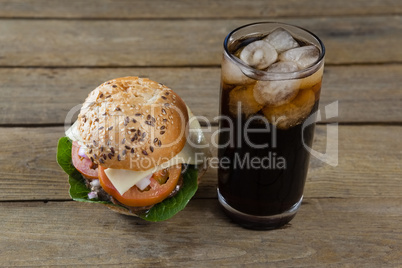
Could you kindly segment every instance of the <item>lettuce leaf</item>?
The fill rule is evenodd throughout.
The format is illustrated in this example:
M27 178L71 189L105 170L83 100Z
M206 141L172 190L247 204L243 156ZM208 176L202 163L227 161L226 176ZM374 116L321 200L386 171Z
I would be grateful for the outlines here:
M176 195L157 204L147 211L139 216L145 220L154 222L166 220L170 218L183 209L194 195L198 188L198 171L195 166L189 165L183 175L183 184L180 190ZM84 177L76 170L72 163L71 155L72 143L68 137L63 137L59 139L57 150L57 161L60 166L69 176L69 182L70 186L69 193L71 198L76 201L84 202L108 204L120 207L126 209L125 207L114 204L109 201L103 201L95 199L89 199L87 194L91 191L86 186Z
M188 167L183 176L183 183L182 187L176 195L159 203L155 205L146 213L139 216L142 218L149 221L160 221L160 219L167 219L171 217L183 209L194 195L197 190L198 186L198 170L192 167Z

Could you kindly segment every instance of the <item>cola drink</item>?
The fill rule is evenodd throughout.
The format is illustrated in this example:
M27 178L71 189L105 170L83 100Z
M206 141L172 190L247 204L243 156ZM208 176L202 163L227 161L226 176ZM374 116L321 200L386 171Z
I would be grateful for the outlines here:
M318 108L324 64L325 47L318 37L304 29L290 25L278 23L256 23L237 28L225 38L222 66L218 155L219 159L218 180L218 197L223 210L235 221L245 227L257 229L270 229L279 227L289 222L295 215L301 203L309 162L309 154L307 148L311 148L315 128L314 120L305 121L314 115Z

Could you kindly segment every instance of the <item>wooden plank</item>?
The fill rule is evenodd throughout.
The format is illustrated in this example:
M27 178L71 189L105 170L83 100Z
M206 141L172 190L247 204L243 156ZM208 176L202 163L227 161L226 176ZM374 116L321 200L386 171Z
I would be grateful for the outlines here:
M148 223L136 218L118 215L99 205L80 204L73 202L56 202L0 203L0 265L5 267L22 266L97 266L174 267L318 267L397 267L401 265L402 237L400 230L402 211L402 203L400 199L383 198L328 199L306 199L295 219L284 228L272 231L258 232L244 229L230 222L219 209L217 201L209 199L191 201L187 208L168 221L157 223Z
M329 104L338 101L339 112L338 117L322 120L325 122L401 122L402 116L402 92L400 86L402 82L402 65L377 65L373 66L327 66L325 69L321 94L320 107L321 111Z
M305 196L309 198L324 198L328 197L339 198L359 197L363 198L374 197L400 197L402 185L401 181L402 167L401 163L402 155L402 149L400 141L402 134L402 126L339 126L339 164L335 167L327 165L312 157L306 187ZM65 134L62 127L51 127L47 128L0 128L0 143L2 147L0 154L0 201L21 200L50 200L69 199L68 190L67 176L55 162L56 147L58 139ZM216 169L211 168L202 179L196 198L215 198L217 181ZM322 153L326 153L326 126L317 126L313 149ZM212 128L210 132L204 129L208 141L212 144L212 138L216 128ZM216 150L212 148L216 156Z
M195 114L205 116L216 125L217 121L213 119L219 114L219 100L220 68L215 68L54 68L0 68L0 93L2 97L0 101L0 124L6 125L41 124L63 124L69 111L84 101L89 92L103 82L116 77L135 75L143 77L149 77L154 80L166 84L177 92L191 108ZM325 68L324 80L321 97L321 107L339 100L339 116L334 118L323 118L323 122L378 122L382 123L395 122L402 122L402 92L400 88L402 81L402 65L389 65L359 66L329 66Z
M0 17L7 18L61 18L122 19L180 18L272 18L293 16L298 17L323 16L366 15L391 14L400 14L402 10L401 1L391 0L384 1L378 0L373 0L369 2L361 0L355 1L342 0L338 1L318 1L306 0L285 2L278 0L273 0L268 3L264 0L250 1L227 1L223 0L213 1L183 1L177 0L169 1L169 5L164 0L149 1L143 0L131 1L127 0L113 1L68 1L58 0L54 1L44 0L27 0L23 1L7 0L0 0Z
M225 36L232 30L242 25L256 21L249 19L219 20L138 20L134 21L114 20L110 21L66 20L14 20L2 19L0 23L0 35L2 39L2 48L0 52L0 66L154 66L205 66L218 65L221 59L222 45ZM374 16L369 18L359 17L334 18L284 19L279 21L295 24L306 28L312 31L322 38L327 48L326 64L378 63L402 62L402 51L400 47L402 40L402 35L398 34L402 29L401 16Z
M69 111L77 105L81 104L92 90L103 82L113 78L132 75L134 76L147 77L167 85L176 91L186 102L192 108L194 113L203 115L211 119L218 114L218 106L220 68L94 68L86 68L70 69L60 68L52 69L34 68L0 68L0 92L3 97L0 101L0 124L59 124L64 122ZM29 98L20 97L29 93ZM197 98L193 98L196 91Z

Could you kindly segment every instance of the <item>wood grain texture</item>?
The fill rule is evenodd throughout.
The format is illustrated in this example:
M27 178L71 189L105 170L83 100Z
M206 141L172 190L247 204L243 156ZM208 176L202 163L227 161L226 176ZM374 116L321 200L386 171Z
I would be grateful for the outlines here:
M272 18L293 16L297 17L324 16L365 15L390 14L400 14L402 10L402 5L400 1L392 0L373 0L368 2L361 0L350 1L344 0L323 2L315 0L288 1L274 0L267 2L263 0L245 1L230 1L226 0L204 1L187 1L175 0L167 2L162 0L151 1L143 0L132 1L128 0L111 1L107 0L97 1L93 0L83 1L76 0L67 2L62 0L0 0L0 17L7 18L56 18L127 19L184 18L255 18L268 17Z
M402 167L401 163L402 155L402 145L400 141L402 126L339 126L339 164L335 167L325 164L312 156L305 192L305 196L309 198L348 198L357 197L361 198L380 197L386 197L395 198L399 197L402 190ZM2 147L0 154L0 201L23 200L69 200L67 176L55 162L57 140L65 134L62 127L51 127L49 128L0 128L0 143ZM216 198L217 177L216 170L213 166L202 178L196 198ZM327 126L317 126L313 149L322 153L326 152ZM204 129L208 141L212 144L213 134L217 128L212 128L211 131ZM217 151L212 147L215 156Z
M196 115L201 115L206 117L216 125L217 121L213 119L219 114L219 100L220 68L71 68L0 68L0 93L2 97L0 101L0 124L5 125L63 124L70 110L84 101L90 91L103 82L113 78L132 75L147 77L167 85L176 91L185 101ZM399 87L402 83L402 65L388 65L362 66L326 66L321 96L321 108L335 101L339 101L339 117L331 118L322 117L322 122L376 122L381 123L402 122L402 91Z
M401 265L402 237L400 232L402 209L401 199L383 198L355 198L353 199L306 199L294 220L284 228L272 231L258 232L244 229L230 222L220 210L216 199L192 200L184 210L168 221L157 223L149 223L136 218L118 215L99 205L82 204L74 202L60 202L0 203L0 265L8 267L13 266L62 266L163 267L321 267L397 267Z
M402 2L398 0L347 0L331 1L309 0L255 0L155 1L139 0L0 0L0 267L81 267L325 267L402 267L402 161L402 90ZM326 47L326 66L320 106L322 111L327 104L339 101L339 116L328 120L322 112L323 122L339 122L338 166L332 167L312 157L301 208L294 220L283 228L274 231L258 232L244 229L231 222L219 209L216 193L217 169L211 167L201 180L197 194L185 209L167 222L154 223L116 214L103 206L72 201L68 194L67 176L55 162L57 140L64 135L63 123L69 110L80 104L91 90L107 79L130 75L149 77L170 86L179 93L196 114L212 119L218 114L220 65L223 39L232 30L242 25L257 21L282 21L309 29L322 39ZM317 126L313 149L324 154L327 148L327 125ZM212 141L211 132L206 132L207 140Z
M136 21L74 20L15 20L1 19L0 24L0 32L2 48L0 52L0 66L101 66L105 67L130 66L216 66L220 64L223 40L230 31L242 25L256 21L248 19L220 20L140 20ZM290 23L309 29L322 39L327 49L326 64L377 63L402 62L402 51L400 47L402 40L402 35L398 34L402 29L401 16L373 16L368 19L364 17L335 18L283 19L278 21Z

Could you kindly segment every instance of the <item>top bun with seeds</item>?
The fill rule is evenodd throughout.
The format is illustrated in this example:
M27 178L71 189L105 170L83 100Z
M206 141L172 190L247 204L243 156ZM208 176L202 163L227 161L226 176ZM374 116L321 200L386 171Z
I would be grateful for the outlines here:
M188 112L184 101L174 92L170 88L146 78L130 77L124 77L111 80L104 83L91 92L85 101L78 117L78 130L82 138L83 145L87 147L86 154L95 164L99 164L106 168L125 169L138 171L147 170L168 161L182 150L186 142L186 129L188 121Z

